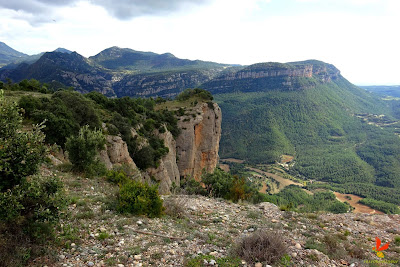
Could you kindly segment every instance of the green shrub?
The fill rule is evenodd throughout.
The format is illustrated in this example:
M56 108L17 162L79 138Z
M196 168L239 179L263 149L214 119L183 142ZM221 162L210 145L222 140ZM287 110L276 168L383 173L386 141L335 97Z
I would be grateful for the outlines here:
M106 177L107 181L108 181L114 184L122 184L126 183L129 179L126 174L126 173L122 171L110 170L112 171L108 171Z
M90 130L88 124L80 129L78 136L74 136L67 138L66 146L66 150L68 151L70 160L73 165L75 170L78 171L92 172L95 167L100 167L96 163L96 156L99 150L103 149L105 142L105 138L101 131L102 130Z
M213 173L206 173L202 175L202 181L204 184L208 195L212 197L219 197L231 200L235 202L242 200L252 201L254 203L258 203L264 200L265 197L261 194L258 191L246 178L232 175L226 172L219 168L216 168Z
M400 246L400 236L396 236L394 239L394 243L396 246Z
M151 186L147 184L134 181L129 181L124 184L120 185L120 189L117 197L118 201L117 210L122 213L129 213L137 215L146 215L150 217L157 217L161 215L163 211L163 202L160 198L158 194L157 185Z
M46 149L43 142L44 136L39 127L34 127L33 131L22 132L22 119L15 104L6 102L0 92L0 132L0 233L0 257L2 266L24 266L29 259L42 253L42 244L52 238L54 224L58 222L60 211L66 204L63 194L61 181L55 177L43 177L34 175L38 169L38 165L45 160Z
M207 191L202 187L201 183L195 180L190 177L187 178L187 180L182 180L181 183L181 188L185 194L192 195L207 195Z
M24 177L31 175L37 172L39 164L43 162L46 154L46 148L43 143L45 137L41 130L43 127L39 125L34 126L32 131L26 132L21 131L22 125L22 118L16 105L8 102L0 95L0 164L0 191L5 191L8 189L12 189L15 185L19 184Z
M192 97L198 97L203 100L213 100L213 98L212 94L208 91L203 89L196 88L194 89L187 89L180 93L176 98L176 100L180 101L184 101L189 99Z

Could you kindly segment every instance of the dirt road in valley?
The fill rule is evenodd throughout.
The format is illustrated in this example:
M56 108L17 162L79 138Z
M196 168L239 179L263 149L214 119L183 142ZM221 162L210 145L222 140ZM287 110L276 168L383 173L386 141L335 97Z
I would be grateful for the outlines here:
M347 201L351 206L355 208L353 211L355 213L359 213L378 214L384 214L383 212L373 209L367 206L357 202L363 198L361 197L350 194L343 194L336 192L334 192L334 193L336 197L339 201L343 202ZM348 199L349 196L352 199Z
M267 176L270 177L276 181L279 182L278 192L287 186L292 184L297 185L302 187L303 186L301 183L295 182L289 179L284 178L276 174L271 173L260 170L255 168L249 167L246 168L253 171ZM265 193L267 187L263 181L263 186L262 190L264 190L259 192Z

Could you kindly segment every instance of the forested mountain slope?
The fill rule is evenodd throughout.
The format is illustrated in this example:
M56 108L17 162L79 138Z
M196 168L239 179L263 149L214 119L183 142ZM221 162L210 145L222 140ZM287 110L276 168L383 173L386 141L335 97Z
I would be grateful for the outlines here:
M348 82L334 66L317 61L307 61L287 64L270 63L254 65L232 74L223 76L204 84L204 88L212 91L224 114L220 152L221 157L231 157L243 159L250 163L266 163L278 161L283 154L295 155L295 161L292 170L307 178L340 184L358 183L390 187L400 188L400 139L395 133L397 122L390 117L391 110L388 104ZM392 121L391 127L368 120L374 113L378 119ZM378 114L389 114L389 116L378 116Z

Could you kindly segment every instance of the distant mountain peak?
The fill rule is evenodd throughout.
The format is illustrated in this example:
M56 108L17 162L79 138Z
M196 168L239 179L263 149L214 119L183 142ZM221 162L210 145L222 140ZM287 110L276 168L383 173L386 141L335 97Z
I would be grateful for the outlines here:
M56 49L52 52L57 52L70 54L73 52L69 50L64 48L58 48Z
M0 67L1 67L8 64L13 62L23 57L26 57L29 56L16 50L10 47L6 44L4 42L0 42Z

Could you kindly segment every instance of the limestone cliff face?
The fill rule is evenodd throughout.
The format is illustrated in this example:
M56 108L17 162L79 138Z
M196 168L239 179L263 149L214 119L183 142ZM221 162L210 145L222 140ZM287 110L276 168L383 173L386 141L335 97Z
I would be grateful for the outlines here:
M100 160L106 165L107 169L111 169L117 166L126 165L129 173L127 174L133 176L139 173L139 171L136 165L130 156L128 151L127 144L123 141L121 137L117 136L112 136L108 135L106 138L106 142L105 149L100 152Z
M217 104L211 103L199 103L185 116L179 118L178 126L181 130L179 137L175 140L172 134L167 130L163 133L156 132L155 134L164 141L164 145L169 149L169 153L161 158L157 168L149 168L141 173L129 154L127 144L118 136L107 136L105 149L99 153L101 160L109 170L117 166L126 165L130 171L129 175L149 183L156 181L159 183L159 194L170 194L172 185L180 186L180 177L191 176L197 180L201 179L202 171L213 172L218 162L218 158L219 143L221 135L221 126L222 116L220 107ZM132 135L137 136L136 131L132 128ZM139 144L145 144L148 140L141 140Z
M221 138L221 127L222 115L220 107L215 103L199 103L194 109L195 118L192 115L181 117L178 123L181 133L177 139L176 142L178 161L178 165L180 176L190 176L197 180L200 180L203 169L208 172L212 172L217 165L219 157L218 155L220 136Z
M297 68L284 68L279 66L271 67L265 67L261 64L256 64L251 67L245 69L241 71L234 73L230 73L213 80L216 81L224 81L253 78L254 79L270 77L286 76L289 77L312 77L313 73L313 65L308 65L300 66ZM256 66L260 65L262 66ZM279 64L282 65L284 64Z
M220 72L217 70L211 69L209 70L190 70L186 71L162 73L148 74L128 75L114 84L113 86L114 90L118 97L125 96L145 97L152 96L156 96L171 97L177 95L182 89L195 87L215 77Z
M159 194L168 194L172 192L170 190L173 183L177 186L180 186L180 176L176 158L176 142L172 135L169 131L165 131L167 132L158 135L158 137L164 141L164 144L169 150L168 154L162 157L159 163L158 168L148 168L144 174L144 179L149 182L152 178L159 182Z

